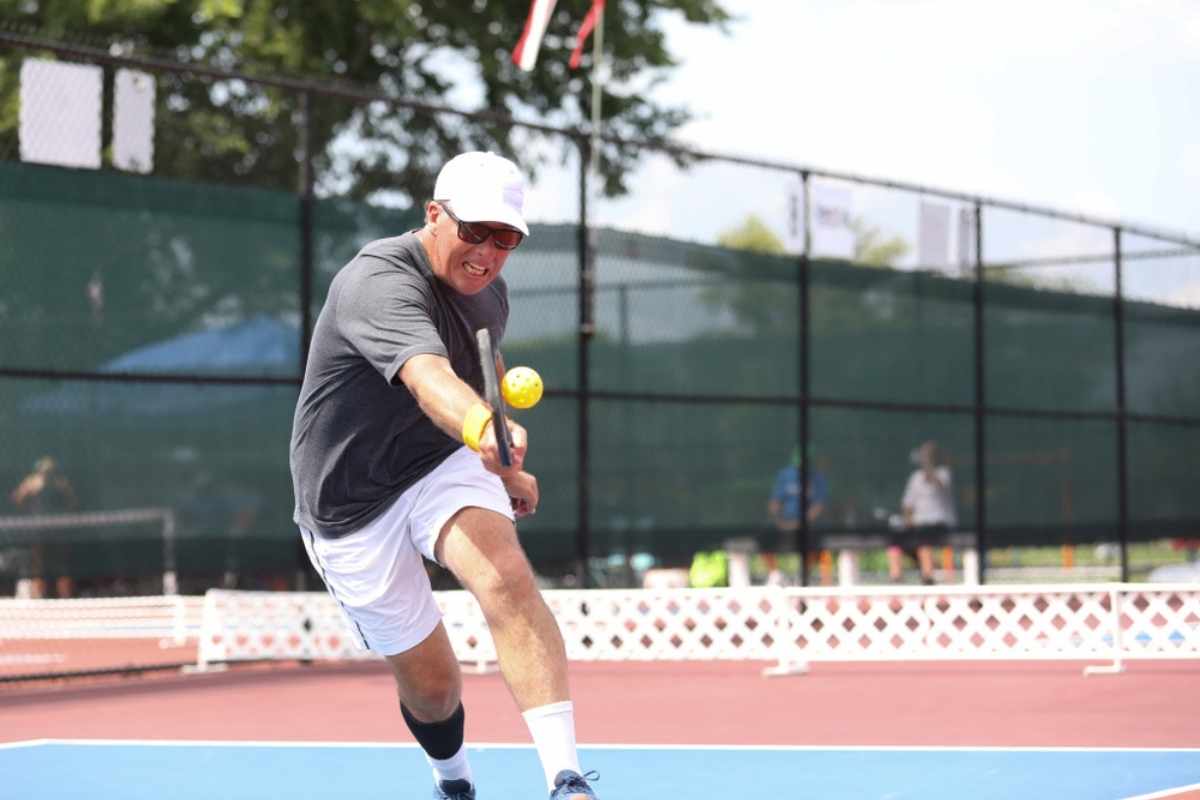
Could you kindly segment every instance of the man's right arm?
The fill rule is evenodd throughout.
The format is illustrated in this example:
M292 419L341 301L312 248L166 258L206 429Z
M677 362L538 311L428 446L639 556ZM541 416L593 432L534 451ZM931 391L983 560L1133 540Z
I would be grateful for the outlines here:
M430 354L419 354L408 359L398 372L398 378L413 396L422 410L438 428L457 440L463 441L463 426L469 412L477 405L487 407L472 388L458 377L446 357ZM527 444L527 435L523 427L509 420L508 424L512 435L512 467L506 468L500 465L497 445L491 424L485 425L479 444L481 459L488 470L505 477L514 477L521 471Z

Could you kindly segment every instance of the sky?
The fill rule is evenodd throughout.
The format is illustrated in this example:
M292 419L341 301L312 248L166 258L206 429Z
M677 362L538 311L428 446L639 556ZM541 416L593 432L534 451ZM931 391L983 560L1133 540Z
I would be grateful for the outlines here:
M738 18L727 35L671 17L667 24L669 48L683 63L670 82L655 93L659 100L687 105L700 117L675 137L703 149L795 163L1049 206L1200 237L1200 3L1195 0L1011 0L1003 3L968 0L725 0L724 6Z
M679 14L664 15L667 47L681 64L651 95L662 104L687 106L697 118L672 137L699 150L888 180L1063 211L1200 240L1200 0L1006 0L722 0L735 19L726 32L686 23ZM644 156L624 198L592 198L588 211L591 224L710 244L754 215L798 253L799 233L790 205L799 180L782 171L709 163L683 170L661 155ZM974 240L961 232L960 215L974 213L970 203L814 178L813 208L828 191L848 193L847 212L888 238L901 238L910 249L894 266L904 269L930 269L921 250L921 206L941 202L948 217L943 271L958 275L963 250L973 258ZM1112 230L984 207L984 264L1062 259L1113 252ZM1200 309L1200 255L1135 261L1130 255L1164 250L1163 242L1125 234L1126 296ZM568 222L578 213L577 178L570 172L541 175L532 189L531 219ZM1040 284L1102 294L1113 291L1115 270L1109 262L1025 269ZM813 254L846 256L814 244Z
M667 49L680 63L665 83L646 91L661 105L688 107L696 118L672 137L702 151L894 181L1062 211L1200 240L1200 0L719 0L735 18L725 31L687 23L678 12L662 13ZM799 181L790 173L713 162L683 170L662 155L643 156L625 197L589 200L590 224L710 244L754 215L798 253L801 241L791 206ZM921 253L921 205L942 202L948 217L945 271L956 272L963 250L973 256L973 239L961 233L960 215L974 213L970 203L814 178L814 209L825 191L847 192L846 211L886 237L904 239L910 250L894 266L915 269L934 264ZM1112 230L984 208L984 263L1053 259L1112 253ZM1142 261L1126 271L1127 296L1200 308L1200 256ZM571 165L541 170L534 182L526 212L536 222L572 222L578 215L578 179ZM1061 284L1101 294L1113 291L1113 264L1040 267L1039 285ZM1162 250L1163 242L1125 235L1125 253ZM847 255L814 245L813 255Z

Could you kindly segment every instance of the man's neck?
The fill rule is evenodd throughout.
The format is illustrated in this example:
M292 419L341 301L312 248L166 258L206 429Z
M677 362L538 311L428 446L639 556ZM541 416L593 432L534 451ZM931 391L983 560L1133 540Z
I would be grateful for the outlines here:
M415 236L422 248L431 272L440 283L449 288L452 288L442 275L439 274L437 265L433 256L433 237L428 226L417 229L413 232Z

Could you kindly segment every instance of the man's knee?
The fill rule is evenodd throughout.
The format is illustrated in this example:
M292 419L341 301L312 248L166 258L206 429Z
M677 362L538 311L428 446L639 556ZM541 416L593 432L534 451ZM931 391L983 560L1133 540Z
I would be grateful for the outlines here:
M461 675L455 655L443 626L439 625L429 637L409 651L387 657L394 676L400 703L411 710L420 721L430 722L441 720L453 713L461 698Z
M429 723L441 721L452 715L461 703L461 687L453 673L434 674L426 674L418 685L405 684L397 675L397 693L402 707L408 710L414 717L423 722Z

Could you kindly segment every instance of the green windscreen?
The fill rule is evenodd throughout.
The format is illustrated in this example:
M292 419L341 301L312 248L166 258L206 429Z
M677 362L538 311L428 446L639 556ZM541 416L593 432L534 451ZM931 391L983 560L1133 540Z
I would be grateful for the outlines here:
M766 550L783 546L767 520L767 504L779 471L792 461L801 426L802 362L809 368L808 466L825 480L828 495L811 528L815 547L835 533L886 533L922 442L936 441L951 469L960 528L972 530L980 507L976 469L985 472L983 511L994 546L1112 541L1119 522L1120 466L1114 301L1103 293L989 278L982 289L985 406L976 417L976 288L972 278L818 258L807 265L809 320L802 320L802 259L606 228L597 229L592 321L582 370L580 339L580 235L576 224L540 224L505 266L513 312L503 346L507 363L538 368L549 392L539 407L517 415L530 432L529 466L539 477L543 499L538 515L521 523L521 537L539 570L561 574L575 561L580 519L590 528L590 555L649 553L661 563L687 563L692 553L740 537L755 537ZM74 492L57 510L80 513L151 508L171 510L180 586L276 585L304 567L293 525L287 444L300 376L304 234L301 203L293 193L4 162L0 164L0 370L0 486L7 497L45 456L52 458ZM1148 539L1185 534L1200 516L1195 502L1198 309L1149 297L1125 303L1123 341L1128 406L1126 475L1131 536ZM163 532L156 522L67 526L37 536L0 528L0 582L34 570L71 572L82 582L110 578L151 581L164 572ZM420 226L421 212L341 199L317 199L312 207L310 316L319 312L331 277L367 241ZM984 425L983 450L977 452L976 421ZM5 519L25 513L9 501Z
M0 368L109 372L169 373L215 373L277 377L298 375L298 360L257 359L252 363L221 363L215 359L189 361L187 352L117 362L133 352L197 330L231 326L261 317L295 320L300 282L297 199L289 193L208 185L106 172L94 173L0 161L0 241L4 241L4 264L0 275Z

